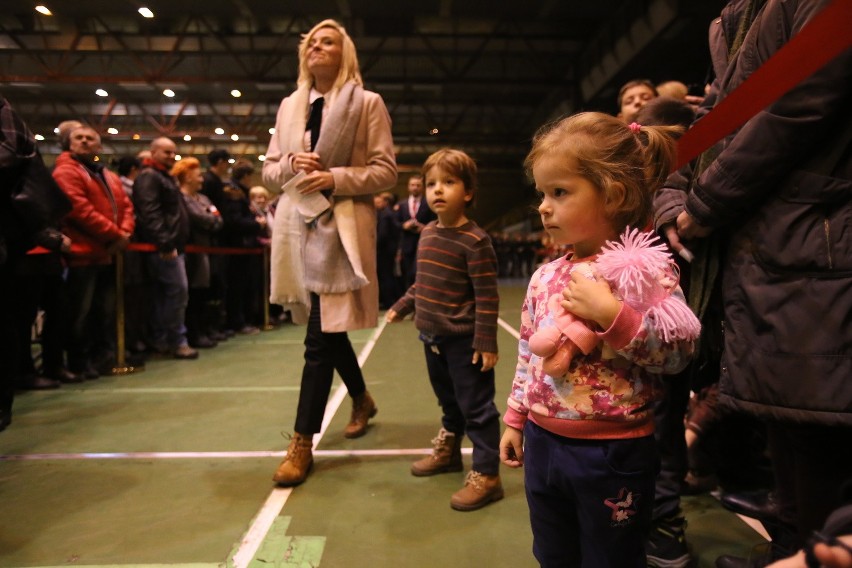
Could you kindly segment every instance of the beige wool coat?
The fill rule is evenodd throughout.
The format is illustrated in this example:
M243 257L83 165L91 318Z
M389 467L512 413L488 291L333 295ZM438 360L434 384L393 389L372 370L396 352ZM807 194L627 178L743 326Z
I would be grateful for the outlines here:
M393 147L390 116L380 95L364 90L364 105L356 133L350 166L330 168L334 181L334 214L354 221L356 240L355 246L368 284L357 290L336 294L320 294L322 328L324 332L340 332L377 326L378 316L378 285L376 273L376 215L372 197L374 193L393 187L398 177ZM287 194L283 194L276 210L273 228L273 250L271 267L272 301L286 306L292 310L296 321L304 318L309 308L308 292L299 284L302 273L301 248L298 228L302 222ZM294 153L307 151L305 129L309 109L308 100L309 89L301 88L282 101L276 119L275 132L270 141L262 171L264 184L273 191L279 191L284 184L295 175L290 166L290 158ZM335 103L332 93L330 104Z

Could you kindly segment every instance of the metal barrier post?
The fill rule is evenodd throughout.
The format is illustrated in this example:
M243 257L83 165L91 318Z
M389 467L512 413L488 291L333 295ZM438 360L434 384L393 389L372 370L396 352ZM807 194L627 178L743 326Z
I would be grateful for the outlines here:
M116 288L116 364L110 372L114 375L120 375L134 373L134 372L144 370L144 366L138 367L130 366L126 364L125 346L125 320L124 285L124 252L118 252L114 257Z

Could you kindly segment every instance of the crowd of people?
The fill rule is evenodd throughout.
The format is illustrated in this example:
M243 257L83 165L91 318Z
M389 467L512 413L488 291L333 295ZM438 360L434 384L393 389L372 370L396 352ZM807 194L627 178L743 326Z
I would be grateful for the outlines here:
M342 25L330 19L313 26L299 45L299 88L282 101L262 172L263 184L282 191L276 201L264 187L252 187L253 164L239 160L231 168L226 150L210 152L208 172L192 157L175 163L176 146L168 137L154 140L147 156L119 160L119 176L94 160L101 146L97 131L79 123L60 125L61 154L53 173L58 189L45 200L54 204L31 242L56 253L22 258L15 247L4 247L0 296L25 297L4 336L20 344L38 306L45 310L43 373L35 373L29 351L15 363L17 385L39 388L96 377L103 353L115 357L110 330L115 285L110 264L133 241L156 246L134 267L128 255L127 294L142 293L151 309L147 327L128 323L128 335L153 352L187 359L233 333L257 333L260 282L256 256L185 254L188 243L246 250L271 246L270 295L282 311L306 327L304 366L293 435L273 478L280 487L304 483L313 467L313 437L320 429L335 370L343 378L353 405L345 437L365 436L379 406L367 388L347 332L376 325L380 307L390 323L412 313L442 416L432 453L411 464L411 475L428 476L463 470L460 443L466 434L473 443L473 465L449 505L472 512L504 497L498 467L523 467L535 557L542 566L689 566L682 495L721 487L723 506L763 521L773 540L767 553L746 558L719 557L717 567L850 565L852 453L843 450L852 435L852 298L850 294L849 107L852 77L849 50L673 174L677 139L810 21L825 3L733 0L710 29L714 79L699 97L677 82L630 81L619 91L615 116L585 111L544 126L536 136L524 166L536 185L544 236L489 236L465 214L479 193L475 160L457 149L439 150L407 182L408 195L398 201L389 190L398 180L389 114L380 96L364 89L354 44ZM496 404L498 276L529 279L502 435ZM19 139L18 153L0 154L4 175L20 174L9 165L38 158L36 149ZM83 244L87 254L73 255L64 281L57 254ZM21 122L3 120L3 132L27 132ZM50 300L57 292L71 297L69 312ZM5 389L3 427L11 420L11 397Z

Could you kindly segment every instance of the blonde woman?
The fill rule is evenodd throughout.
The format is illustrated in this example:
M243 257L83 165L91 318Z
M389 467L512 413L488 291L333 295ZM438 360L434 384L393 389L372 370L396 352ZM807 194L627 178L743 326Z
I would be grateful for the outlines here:
M272 236L271 300L290 309L296 322L307 322L305 359L294 433L285 458L272 479L281 486L293 486L305 480L312 466L312 438L320 429L335 369L340 374L353 400L352 415L343 435L352 439L366 433L368 419L376 414L376 405L367 390L347 331L376 326L378 317L378 287L376 273L376 216L371 195L394 186L397 176L389 115L380 95L364 90L354 44L340 23L326 19L310 29L299 45L300 70L297 90L282 101L263 167L263 182L268 188L279 189L301 172L305 176L287 187L278 204ZM328 201L326 207L306 206L322 196Z

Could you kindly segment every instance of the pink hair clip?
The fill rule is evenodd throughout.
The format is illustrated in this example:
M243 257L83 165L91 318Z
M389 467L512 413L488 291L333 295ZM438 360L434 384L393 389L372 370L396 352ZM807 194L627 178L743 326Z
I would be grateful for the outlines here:
M641 126L640 124L636 122L632 122L629 126L630 129L634 134L638 134L640 132Z

